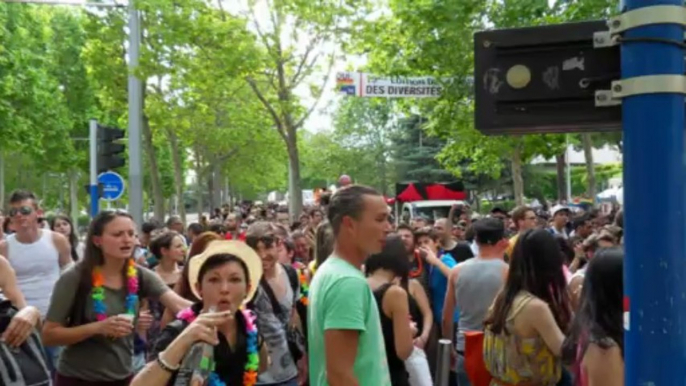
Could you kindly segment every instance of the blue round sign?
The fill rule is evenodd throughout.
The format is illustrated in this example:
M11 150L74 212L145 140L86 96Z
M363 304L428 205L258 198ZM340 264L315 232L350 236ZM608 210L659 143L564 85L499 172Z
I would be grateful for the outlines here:
M102 194L101 199L108 201L113 201L117 200L122 197L125 190L125 184L124 180L121 175L115 172L110 171L102 173L98 176L98 183L103 185Z

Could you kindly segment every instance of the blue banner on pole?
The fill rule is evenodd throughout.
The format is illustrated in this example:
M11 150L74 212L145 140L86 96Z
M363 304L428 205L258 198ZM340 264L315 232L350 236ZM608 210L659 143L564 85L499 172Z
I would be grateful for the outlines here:
M123 196L125 189L125 183L123 177L116 172L108 171L109 172L101 173L98 177L98 183L102 185L102 194L100 198L106 201L114 201L119 199Z

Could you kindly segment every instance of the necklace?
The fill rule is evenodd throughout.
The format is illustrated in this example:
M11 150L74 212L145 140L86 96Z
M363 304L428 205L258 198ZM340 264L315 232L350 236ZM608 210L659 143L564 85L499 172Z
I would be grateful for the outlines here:
M300 292L301 296L300 301L304 306L308 305L309 284L307 280L307 278L305 274L304 269L299 269L298 272L299 279L300 285Z
M91 297L94 303L94 310L96 314L96 320L101 321L107 319L107 308L104 302L105 298L104 289L104 277L102 273L101 267L95 267L92 274L92 286ZM134 259L129 259L127 262L126 276L128 293L126 299L127 315L136 315L136 306L138 302L138 298L137 294L139 286L138 279L138 273Z
M242 308L241 312L245 321L247 353L247 359L244 367L243 380L243 386L255 386L257 379L257 371L259 367L258 338L257 326L255 322L256 318L255 314L250 310ZM189 307L181 311L177 314L177 318L185 321L189 324L193 322L198 316L193 309ZM226 386L225 382L221 380L216 372L212 371L208 380L208 386Z

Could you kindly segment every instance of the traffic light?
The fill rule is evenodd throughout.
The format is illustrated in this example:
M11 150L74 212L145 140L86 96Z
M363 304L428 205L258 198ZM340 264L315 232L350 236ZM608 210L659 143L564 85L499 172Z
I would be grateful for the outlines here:
M124 137L124 130L118 128L102 126L98 125L98 159L97 163L98 169L98 173L102 173L111 170L119 168L125 165L125 159L123 155L126 145L115 142Z

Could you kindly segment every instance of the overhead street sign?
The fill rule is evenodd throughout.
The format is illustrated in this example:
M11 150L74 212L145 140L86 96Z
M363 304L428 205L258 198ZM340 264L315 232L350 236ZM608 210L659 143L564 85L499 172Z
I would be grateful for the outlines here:
M578 23L477 32L474 37L475 51L475 123L478 130L485 134L522 134L612 131L621 129L621 105L596 107L596 90L610 90L612 80L620 80L620 50L617 44L594 49L594 33L609 30L605 20Z
M125 185L123 177L117 173L109 171L110 172L101 173L98 177L98 183L102 185L102 192L100 198L106 201L115 201L119 199L123 196L125 189Z

